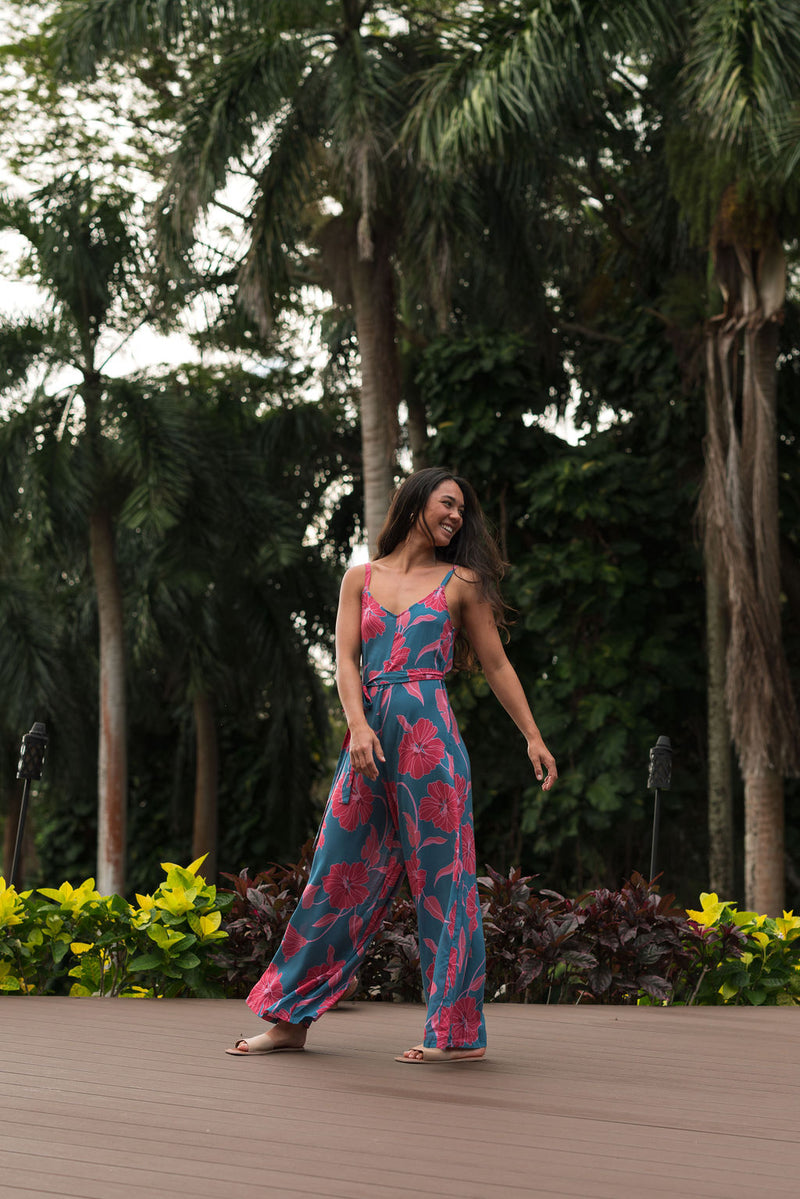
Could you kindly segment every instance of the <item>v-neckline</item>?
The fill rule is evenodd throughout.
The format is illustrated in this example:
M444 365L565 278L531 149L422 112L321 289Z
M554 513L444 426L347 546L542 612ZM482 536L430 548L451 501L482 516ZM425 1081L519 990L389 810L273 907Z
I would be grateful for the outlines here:
M393 617L394 619L398 619L407 613L414 607L423 603L434 595L443 588L449 577L453 574L454 568L451 567L436 587L418 600L413 602L398 613L394 613L378 601L370 589L371 577L371 571L369 583L366 584L365 589L367 593L373 601L386 614Z

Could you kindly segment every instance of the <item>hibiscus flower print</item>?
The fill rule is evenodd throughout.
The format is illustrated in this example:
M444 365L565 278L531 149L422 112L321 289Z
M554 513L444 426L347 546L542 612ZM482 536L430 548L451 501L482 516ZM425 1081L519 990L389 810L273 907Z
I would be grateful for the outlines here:
M379 865L381 861L381 846L376 829L373 826L369 831L367 838L362 848L361 855L368 867L375 867Z
M330 984L331 988L335 988L342 978L343 969L345 964L344 960L336 960L333 946L328 946L326 964L310 968L298 986L296 991L301 995L307 995L319 981L324 981Z
M474 835L472 827L469 823L465 823L461 831L461 861L465 872L469 875L474 875L476 868L476 855Z
M371 596L365 592L362 597L361 631L363 640L367 641L383 634L386 626L380 614L383 610Z
M468 1046L477 1039L480 1031L481 1017L475 1001L471 996L465 995L458 999L453 1005L450 1012L450 1044L458 1046Z
M410 889L413 897L416 898L423 892L427 875L420 863L415 851L407 861L406 866Z
M258 1001L262 1010L277 1003L284 995L279 968L273 963L268 968L253 991L257 993Z
M454 787L442 781L433 781L428 788L428 792L420 802L419 811L420 820L430 822L443 831L452 833L458 826L461 814L461 806L458 795Z
M426 600L425 608L440 612L447 612L448 608L446 596L444 587L440 585Z
M478 928L478 915L480 908L476 888L474 887L469 890L466 902L466 913L469 931L471 935Z
M400 743L398 753L399 770L403 774L409 774L413 779L418 779L431 772L444 757L445 751L443 742L437 735L436 725L428 719L421 718L412 725L402 717L397 717L405 731Z
M410 650L407 644L405 644L402 634L398 631L394 636L390 653L389 658L383 662L383 672L403 670L407 664Z
M343 862L334 864L322 882L332 907L343 909L354 908L365 901L369 894L367 868L363 861L353 863Z
M348 804L343 803L341 787L337 789L332 798L331 809L333 815L343 829L353 832L359 824L368 824L373 806L373 798L361 775L356 775L352 784Z

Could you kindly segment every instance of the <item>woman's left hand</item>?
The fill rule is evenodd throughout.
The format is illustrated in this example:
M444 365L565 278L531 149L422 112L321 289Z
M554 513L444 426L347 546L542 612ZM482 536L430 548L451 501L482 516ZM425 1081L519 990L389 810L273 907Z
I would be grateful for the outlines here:
M555 759L539 736L528 741L527 748L528 755L536 774L537 780L541 781L543 791L549 791L558 777Z

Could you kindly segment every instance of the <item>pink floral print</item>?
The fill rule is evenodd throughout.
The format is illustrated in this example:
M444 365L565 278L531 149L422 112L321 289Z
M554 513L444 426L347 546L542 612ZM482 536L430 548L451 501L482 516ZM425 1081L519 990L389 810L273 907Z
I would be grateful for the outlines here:
M415 779L419 779L430 772L442 759L445 753L444 744L437 734L437 726L430 720L421 717L412 727L403 716L398 716L398 720L406 732L400 743L399 752L399 769L402 774L408 774Z
M445 590L450 574L428 595L394 616L371 596L369 565L362 597L362 668L365 714L381 743L386 760L374 782L352 771L347 743L343 746L316 846L310 879L273 962L247 998L249 1007L265 1020L310 1023L335 1004L383 922L405 873L416 906L419 926L421 975L427 1004L424 1045L481 1047L486 1044L482 1008L485 955L476 881L469 761L442 682L452 663L453 632Z
M356 907L368 897L369 889L367 885L369 876L367 869L363 862L341 862L333 865L323 881L323 885L332 906L339 909Z
M428 792L420 802L419 813L421 821L430 822L443 831L452 832L458 827L461 811L461 804L456 788L443 781L435 781L430 784Z

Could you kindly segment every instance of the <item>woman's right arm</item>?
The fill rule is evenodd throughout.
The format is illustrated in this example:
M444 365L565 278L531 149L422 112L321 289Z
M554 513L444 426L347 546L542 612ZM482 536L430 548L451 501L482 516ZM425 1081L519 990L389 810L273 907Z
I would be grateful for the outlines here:
M375 758L382 762L385 758L377 736L368 723L364 712L361 673L361 597L365 581L365 566L354 566L347 571L342 581L336 626L336 678L337 688L350 733L350 754L352 768L373 780L378 776Z

